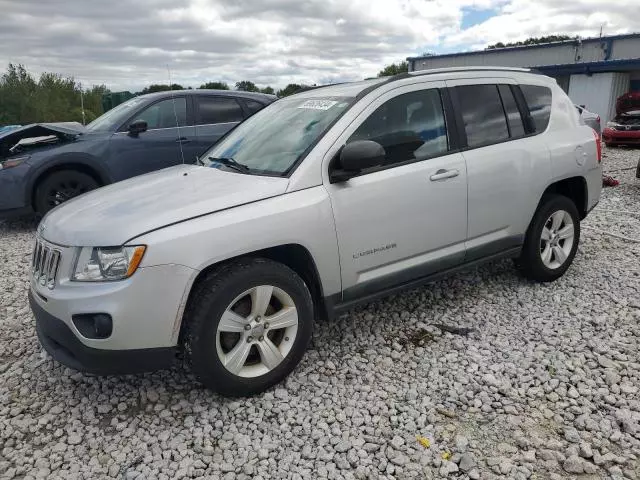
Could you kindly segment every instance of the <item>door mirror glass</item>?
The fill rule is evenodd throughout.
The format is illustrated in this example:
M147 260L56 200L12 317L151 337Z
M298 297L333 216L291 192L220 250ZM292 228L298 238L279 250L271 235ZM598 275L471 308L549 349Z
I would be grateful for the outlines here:
M144 120L138 119L129 124L128 129L128 131L131 136L137 136L141 133L146 131L148 127L147 122Z
M332 183L345 181L366 169L382 165L385 160L385 150L379 143L369 140L357 140L345 145L341 151L339 159L339 167L332 171L331 179Z

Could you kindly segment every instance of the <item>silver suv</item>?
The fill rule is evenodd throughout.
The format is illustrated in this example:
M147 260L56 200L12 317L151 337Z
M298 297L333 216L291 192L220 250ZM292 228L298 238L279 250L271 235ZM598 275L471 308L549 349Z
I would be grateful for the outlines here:
M581 221L598 202L601 189L600 149L593 129L580 124L576 109L553 79L521 69L472 68L435 70L315 89L272 103L226 135L193 165L177 166L111 185L76 198L50 212L39 225L32 265L30 299L41 344L55 359L74 369L96 373L127 373L169 367L180 350L195 376L206 386L225 395L251 395L279 382L298 365L310 341L315 318L328 317L377 298L489 260L511 257L528 279L554 281L570 267L578 246Z

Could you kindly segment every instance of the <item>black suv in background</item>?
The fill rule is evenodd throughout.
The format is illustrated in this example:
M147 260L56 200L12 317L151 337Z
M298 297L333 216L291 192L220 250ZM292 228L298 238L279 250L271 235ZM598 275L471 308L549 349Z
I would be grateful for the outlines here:
M0 133L0 215L23 214L35 212L43 214L57 205L77 195L104 185L181 163L194 163L197 156L204 152L223 135L236 125L276 99L273 95L235 91L201 90L182 90L149 94L133 98L107 112L85 127L77 123L35 124Z

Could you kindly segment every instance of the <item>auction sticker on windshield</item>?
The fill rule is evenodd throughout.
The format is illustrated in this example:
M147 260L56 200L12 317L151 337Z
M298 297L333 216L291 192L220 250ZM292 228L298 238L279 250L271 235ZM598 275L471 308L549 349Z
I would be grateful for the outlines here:
M335 101L327 100L307 100L301 105L297 108L309 109L322 110L327 110L339 102Z

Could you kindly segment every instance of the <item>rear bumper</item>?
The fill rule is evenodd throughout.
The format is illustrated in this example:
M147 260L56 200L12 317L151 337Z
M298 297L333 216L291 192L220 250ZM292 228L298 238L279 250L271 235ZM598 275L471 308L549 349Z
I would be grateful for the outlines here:
M610 128L605 128L603 135L603 139L606 144L640 144L640 131L637 130L633 131L627 131L617 130Z
M66 323L44 310L33 297L33 293L29 290L29 302L36 320L36 329L40 342L47 352L57 361L75 370L97 374L121 374L138 373L168 368L174 363L176 349L172 347L154 348L131 350L106 350L88 347L79 340Z

